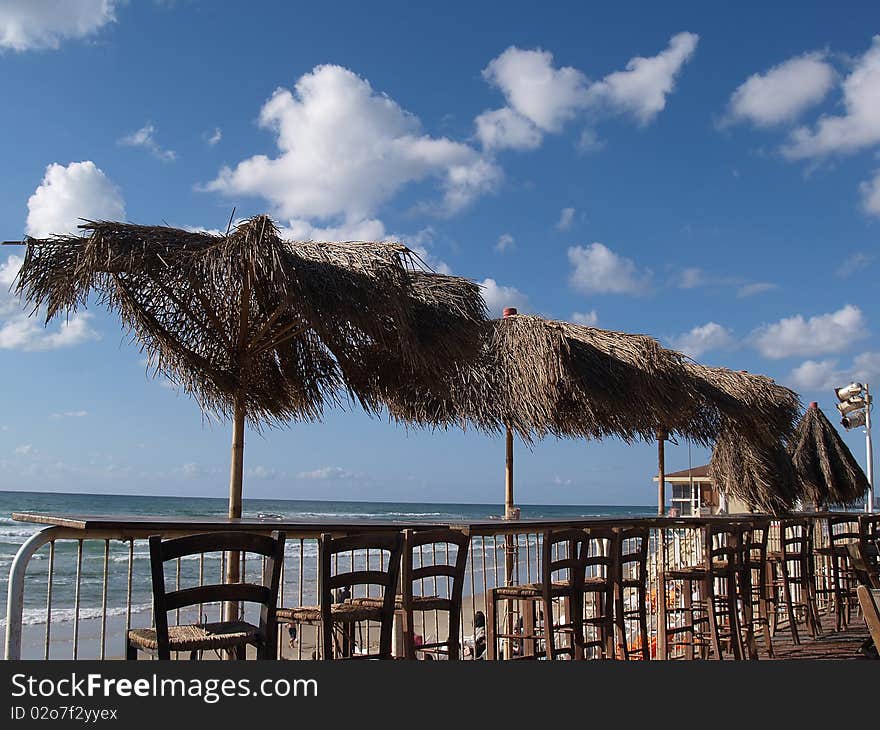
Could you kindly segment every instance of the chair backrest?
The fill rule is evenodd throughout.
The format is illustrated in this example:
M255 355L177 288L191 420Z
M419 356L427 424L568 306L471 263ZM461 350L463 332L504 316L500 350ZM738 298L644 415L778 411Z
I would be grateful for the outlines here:
M841 516L829 516L827 519L827 526L829 541L832 548L845 548L849 544L859 542L861 537L861 531L858 515L846 516Z
M647 559L650 536L650 530L646 527L633 527L631 528L616 528L616 542L618 566L618 575L621 586L646 588L648 583L647 564Z
M457 660L460 653L460 640L459 635L462 599L466 567L471 538L466 530L444 529L416 530L408 529L404 531L404 544L401 571L401 596L403 609L407 615L406 630L413 631L413 597L430 597L431 610L448 611L448 634L446 640L422 644L421 650L445 648L449 659ZM438 578L443 585L439 591ZM455 547L453 556L449 547Z
M880 590L876 589L870 589L866 586L860 585L857 589L859 604L872 639L876 648L880 651Z
M374 533L360 533L336 538L326 533L321 535L319 549L320 584L319 589L320 612L324 629L325 651L329 646L329 635L332 625L332 607L335 602L333 592L347 589L351 598L355 597L355 588L359 586L374 586L383 589L382 613L378 656L390 659L395 603L403 546L403 534L399 532L378 532ZM343 553L350 553L348 570L340 569L341 561L333 559ZM379 568L372 567L369 561L371 551L379 558ZM364 553L364 566L360 570L357 565L357 553ZM358 658L370 658L370 654L360 654Z
M742 553L744 565L751 569L763 569L766 564L766 559L771 523L770 518L755 518L742 524Z
M722 574L732 574L738 566L741 558L741 544L743 529L739 523L731 521L723 521L714 519L707 522L704 531L704 548L707 566L712 572Z
M849 560L858 585L864 585L870 588L880 588L880 575L873 564L869 560L863 551L864 549L862 543L852 543L845 545L849 555Z
M157 534L149 538L155 624L159 658L167 658L169 653L168 612L182 608L216 602L239 602L260 604L260 638L268 650L272 650L276 640L276 610L281 568L283 563L285 535L277 530L269 536L254 533L231 531L198 534L166 540ZM236 552L257 554L266 558L260 584L247 582L208 584L166 592L164 563L188 556L213 552Z
M780 521L780 545L784 558L788 560L807 560L812 553L813 529L813 521L809 518L785 518Z
M586 577L600 577L606 579L609 589L613 588L613 581L615 580L618 566L617 544L618 534L613 527L593 526L584 528L587 540L584 546L586 553L583 560Z
M549 529L544 531L542 546L542 588L549 598L553 583L565 583L575 592L582 590L584 581L587 556L587 545L589 537L583 529ZM560 572L563 576L556 576Z

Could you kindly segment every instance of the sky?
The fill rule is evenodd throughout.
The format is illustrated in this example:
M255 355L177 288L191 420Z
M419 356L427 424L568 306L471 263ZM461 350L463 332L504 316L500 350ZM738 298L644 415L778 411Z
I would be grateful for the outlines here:
M181 0L0 0L0 240L73 232L81 217L219 230L235 217L269 212L292 240L403 240L435 268L478 281L493 315L510 305L521 311L651 336L706 363L767 374L820 405L836 423L833 387L880 376L877 287L880 220L880 7L875 3L586 3L582 2L308 3ZM227 491L230 425L202 414L192 399L149 374L143 354L97 302L47 326L9 294L23 252L11 246L0 251L0 489L224 497ZM245 497L496 503L503 498L504 440L469 431L420 431L369 418L352 407L328 413L323 423L247 433ZM655 445L548 440L517 453L517 500L524 504L652 504ZM707 452L684 442L666 447L669 471L706 462ZM844 434L860 464L865 462L864 435Z

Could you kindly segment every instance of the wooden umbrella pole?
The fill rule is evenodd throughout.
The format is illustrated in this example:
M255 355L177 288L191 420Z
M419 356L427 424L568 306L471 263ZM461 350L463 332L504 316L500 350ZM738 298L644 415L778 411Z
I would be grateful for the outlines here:
M514 455L513 432L509 427L506 427L506 455L505 478L505 509L504 513L505 519L512 519L514 515Z
M666 431L659 430L657 434L658 450L658 515L665 515L665 441L668 437Z
M228 518L239 519L242 515L243 461L244 453L245 409L241 399L237 397L234 410L230 473ZM240 554L236 551L230 551L227 556L226 583L239 583L240 575ZM238 604L234 602L227 602L224 606L224 621L238 620Z
M513 433L509 426L506 429L505 495L504 516L505 520L515 519L514 504L514 485L513 478L514 460ZM510 534L505 534L505 584L509 586L514 584L515 552L514 536ZM513 601L508 601L505 616L505 632L509 635L513 633L514 627ZM512 654L511 640L506 640L503 653L505 659L510 659Z

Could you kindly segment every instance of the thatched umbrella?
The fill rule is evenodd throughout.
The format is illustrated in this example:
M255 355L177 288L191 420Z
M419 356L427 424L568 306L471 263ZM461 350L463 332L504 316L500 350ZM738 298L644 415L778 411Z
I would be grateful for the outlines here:
M867 477L836 429L815 402L812 402L798 425L794 436L789 443L788 448L805 501L811 502L818 508L834 505L852 505L863 500L870 487Z
M229 517L240 518L245 420L255 427L321 419L325 404L336 404L349 397L373 413L383 407L384 379L412 381L437 397L450 369L476 354L485 310L477 285L464 279L421 271L416 255L398 243L325 243L284 241L268 216L257 216L220 235L164 227L108 222L86 222L83 235L25 239L27 250L16 289L36 309L45 305L47 320L85 305L92 293L119 317L161 374L196 398L203 410L233 419ZM237 565L230 565L230 579L236 579Z

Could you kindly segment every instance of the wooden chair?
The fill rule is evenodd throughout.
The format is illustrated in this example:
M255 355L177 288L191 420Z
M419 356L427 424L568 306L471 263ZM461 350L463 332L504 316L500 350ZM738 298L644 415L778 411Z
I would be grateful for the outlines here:
M809 518L786 518L779 521L779 551L768 551L770 614L771 635L775 635L779 625L780 612L784 612L794 644L800 644L800 636L798 628L799 614L803 614L803 619L811 636L815 637L820 631L817 607L815 601L813 571L813 521Z
M319 543L319 606L280 607L277 612L278 621L318 626L321 630L320 658L324 660L348 658L353 659L391 659L396 589L399 575L403 540L402 533L363 533L336 538L328 534L321 535ZM380 633L377 653L357 652L355 637L356 625L365 622L380 622ZM355 596L358 587L378 586L382 591L381 601L362 603ZM357 564L357 553L365 552L368 557L372 550L374 558L380 556L381 569L372 568L368 560L361 570ZM348 570L341 570L340 565L346 558L338 559L344 553L350 553ZM338 596L342 593L352 596L341 601L335 600L334 593Z
M875 589L880 589L880 575L874 567L869 557L865 556L865 550L871 550L871 545L864 546L860 543L852 543L847 545L847 549L849 553L849 558L857 585L863 585Z
M860 540L861 554L875 574L880 578L880 515L876 514L864 514L859 517Z
M685 659L694 659L697 648L705 658L711 649L715 659L723 659L727 648L736 660L744 657L738 611L737 592L737 575L739 571L741 529L733 522L712 520L703 527L703 547L704 561L700 564L665 570L659 577L665 586L677 582L681 584L682 605L667 606L663 614L664 625L659 628L666 632L667 652L676 647L683 648ZM682 625L668 626L669 617L682 617Z
M240 532L206 533L162 541L161 536L150 536L149 543L152 577L155 628L130 629L127 636L126 659L137 660L139 651L155 652L160 660L169 660L172 652L190 652L191 659L204 650L228 650L238 659L246 659L246 645L255 645L258 659L275 659L277 655L276 610L281 568L284 556L284 535L276 531L270 536ZM221 551L229 551L259 554L265 557L262 584L244 583L204 585L167 592L165 586L164 563L187 556ZM242 620L236 621L169 626L168 612L187 607L225 601L261 604L259 626Z
M617 634L618 656L626 660L637 657L642 660L650 660L652 656L648 631L647 611L648 579L647 559L650 535L649 529L645 527L633 527L631 528L616 528L617 575L614 584L614 598L615 602L614 617ZM630 639L631 624L635 625Z
M758 659L758 651L756 638L759 632L762 634L765 651L770 658L774 657L770 627L770 608L768 594L768 575L767 552L771 522L769 518L758 518L741 524L741 570L738 576L739 586L739 596L742 608L742 626L744 630L744 645L751 659Z
M848 516L836 515L819 519L829 540L827 545L815 548L815 554L823 566L822 574L824 579L816 589L818 594L830 595L833 600L836 628L837 632L848 625L852 608L857 602L855 591L856 581L849 558L848 545L860 542L862 535L857 515Z
M583 544L586 551L585 560L583 621L585 634L583 644L588 658L600 658L611 659L615 658L615 623L614 618L615 588L619 567L618 544L618 534L612 527L596 527L583 528L588 540Z
M865 619L874 647L873 657L878 658L878 650L880 650L880 589L871 589L866 586L861 585L857 587L857 595L861 611Z
M461 655L460 631L462 598L470 539L467 531L450 529L414 530L404 530L404 543L401 570L401 591L395 599L395 610L401 612L405 658L416 659L419 652L425 655L440 655L450 660L459 660ZM439 611L447 613L447 634L445 639L416 645L416 611L421 614L423 635L425 631L425 613ZM359 598L352 601L365 605L381 606L381 598ZM450 546L456 549L450 558ZM442 579L443 586L438 586L438 578Z
M584 658L583 607L587 534L583 530L573 529L545 530L542 542L541 581L537 583L497 587L490 590L487 619L489 631L487 651L490 661L500 657L502 640L521 642L522 651L517 658L536 659L538 643L543 643L546 658L552 660L563 654L577 660ZM508 602L508 612L514 603L519 606L523 620L522 633L511 631L509 626L503 631L498 630L499 604L502 600ZM564 605L565 619L556 624L554 620L554 603ZM568 637L568 647L558 646L558 639L563 635Z

